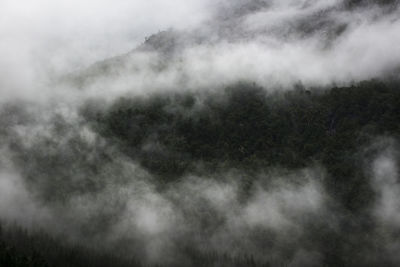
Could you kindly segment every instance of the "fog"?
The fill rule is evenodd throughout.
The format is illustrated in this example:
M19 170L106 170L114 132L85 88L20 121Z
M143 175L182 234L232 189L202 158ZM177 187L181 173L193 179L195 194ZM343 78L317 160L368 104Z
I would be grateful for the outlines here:
M194 156L180 147L172 149L162 142L164 133L177 131L174 119L183 124L214 116L209 98L227 98L224 88L239 82L250 83L268 92L287 92L298 87L323 91L335 86L346 86L370 79L387 79L397 75L400 65L400 14L397 2L380 3L376 1L250 0L109 1L45 0L2 0L0 4L0 143L0 219L7 223L15 223L31 230L42 230L65 241L125 256L138 256L144 264L165 264L169 266L191 266L190 251L239 257L250 254L257 262L293 266L323 266L328 255L350 257L359 264L389 263L395 266L400 260L396 252L400 247L396 236L400 229L400 201L398 136L382 135L370 137L371 141L356 148L351 155L361 163L356 170L366 175L365 183L372 188L371 204L356 212L349 211L338 194L331 193L334 179L320 159L308 160L306 166L267 165L249 170L214 151L210 161L222 160L216 165ZM158 110L159 95L194 94L193 104L172 102ZM122 97L133 99L143 96L123 113L112 120L113 105ZM141 128L147 128L149 134L139 141L133 140ZM152 122L124 127L124 118L131 124L144 118ZM329 247L326 243L330 237L346 248ZM184 146L186 141L177 134L172 142ZM352 251L356 242L361 242L358 253ZM165 160L168 171L160 174ZM113 131L114 127L122 132L120 137ZM224 152L233 144L227 142ZM229 99L227 106L237 101ZM278 133L276 143L282 142ZM126 132L132 136L121 138Z
M169 4L162 1L75 1L43 1L38 2L22 1L2 1L1 14L2 22L0 27L1 81L2 95L6 97L15 96L33 99L44 98L56 94L70 95L75 86L58 88L57 83L49 85L50 81L69 73L79 73L94 63L115 56L122 55L123 64L106 61L102 65L111 67L112 77L104 77L104 73L94 70L91 74L95 76L89 84L85 84L86 91L109 96L180 87L196 89L224 85L241 80L255 81L272 89L287 88L299 83L311 86L327 86L333 83L344 84L378 77L397 70L400 59L397 52L400 38L398 5L391 2L387 4L361 3L349 9L348 1L333 0L327 1L195 1L175 1ZM171 38L176 50L172 57L164 58L164 52L136 52L126 53L143 43L145 37L168 29L172 31L153 43L159 51L170 46ZM161 64L162 68L154 68L154 64Z
M243 203L240 182L246 174L236 170L228 170L208 176L201 176L190 175L160 192L157 188L159 182L134 162L114 152L109 152L115 157L112 161L103 165L100 176L92 177L89 170L84 169L93 154L87 153L75 156L86 158L83 168L75 166L80 163L71 158L55 171L59 177L50 177L36 172L35 168L41 168L30 163L25 168L35 174L34 180L23 180L24 166L20 172L9 162L3 162L10 172L1 174L1 203L0 210L1 218L9 223L18 223L29 229L41 229L56 236L65 236L71 242L77 242L120 253L139 256L146 264L189 264L184 248L195 249L203 253L219 253L239 257L246 254L253 255L257 261L279 261L284 257L288 257L289 261L300 261L300 266L318 260L318 248L303 247L299 242L308 237L309 224L326 224L333 228L336 222L330 218L327 209L329 201L320 182L324 175L323 171L317 167L289 172L280 170L256 174L258 180L250 190L250 197ZM57 140L56 151L50 152L50 147L44 148L49 153L57 153L53 157L64 156L69 153L64 140ZM72 165L81 174L64 177ZM262 246L270 246L270 252L263 251ZM97 183L94 188L89 185L90 181ZM295 177L297 182L288 182ZM326 213L326 220L320 218ZM286 249L280 250L283 245Z
M54 75L59 75L84 68L97 61L129 51L142 42L146 36L171 27L179 29L190 28L202 21L208 16L207 10L208 6L207 1L176 1L168 3L156 0L146 1L63 1L11 1L5 0L0 2L0 13L1 21L0 25L1 81L2 95L6 95L12 92L22 95L40 93L44 83Z

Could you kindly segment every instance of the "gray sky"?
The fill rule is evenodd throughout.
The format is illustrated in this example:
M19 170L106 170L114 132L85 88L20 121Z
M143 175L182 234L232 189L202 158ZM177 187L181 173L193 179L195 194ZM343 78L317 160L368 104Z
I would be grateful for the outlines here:
M104 90L99 85L105 84L110 92L122 84L128 84L137 91L146 91L149 87L160 88L173 88L183 77L188 80L188 87L209 87L232 83L238 80L248 79L263 85L280 85L284 87L300 81L308 85L327 85L333 82L344 83L378 77L400 65L400 12L385 13L375 5L352 12L341 9L342 0L317 1L313 0L234 0L176 0L172 1L158 0L82 0L0 0L0 95L17 95L37 97L38 93L46 95L51 88L44 88L43 84L51 77L84 68L99 60L130 51L143 41L145 37L162 30L172 28L181 30L206 29L206 39L212 39L216 31L220 36L217 42L188 47L180 53L181 58L172 63L168 69L161 73L154 73L150 64L142 64L140 73L128 73L129 79L122 80L113 78L105 83L101 81L87 90L97 92ZM343 34L331 41L331 34L342 25L347 25ZM254 3L258 3L262 8L256 9ZM123 92L127 90L119 88L114 91ZM151 62L150 56L143 62ZM309 28L308 35L303 34Z
M83 1L77 0L0 0L0 79L1 91L24 87L37 81L40 75L45 76L53 72L57 74L86 66L96 61L130 50L143 41L144 37L170 27L182 29L193 27L208 17L209 1L189 0L176 0L172 1L156 0L87 0Z

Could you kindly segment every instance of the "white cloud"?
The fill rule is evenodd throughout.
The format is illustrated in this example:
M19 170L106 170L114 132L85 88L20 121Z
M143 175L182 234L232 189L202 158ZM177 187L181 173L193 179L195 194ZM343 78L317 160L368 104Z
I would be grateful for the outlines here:
M252 11L243 11L252 1L216 1L184 0L168 1L157 0L143 1L117 1L39 0L34 2L23 0L6 0L1 2L0 45L0 95L5 96L24 96L30 99L44 98L65 89L45 85L52 77L82 68L96 61L130 51L143 41L145 36L170 28L185 30L201 29L195 37L203 38L202 44L184 46L162 71L154 71L154 55L143 54L132 56L130 61L138 65L139 71L118 69L119 77L101 77L88 87L89 95L103 96L119 95L129 91L140 92L173 88L179 84L190 88L203 87L210 88L242 80L251 80L270 87L286 87L301 81L307 85L327 85L333 82L342 83L378 77L400 65L400 58L398 54L400 39L400 19L398 12L384 13L376 6L351 12L344 9L340 0L320 1L265 1L266 6ZM245 17L238 18L233 15L226 17L222 23L218 16L222 14L236 14L230 10L241 9ZM307 34L299 32L299 26L304 24L317 30ZM332 40L336 27L343 26L345 31L337 40ZM189 33L182 38L194 38Z

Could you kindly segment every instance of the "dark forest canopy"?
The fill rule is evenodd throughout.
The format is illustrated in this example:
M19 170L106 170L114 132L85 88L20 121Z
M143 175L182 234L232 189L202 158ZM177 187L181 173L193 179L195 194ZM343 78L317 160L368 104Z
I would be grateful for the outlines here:
M135 98L123 97L105 111L83 110L84 114L98 132L117 143L124 152L162 180L174 180L189 172L195 172L200 161L209 170L233 167L252 171L273 166L281 166L287 168L300 168L317 161L327 168L330 177L328 182L334 194L338 195L349 209L358 209L371 199L364 196L368 191L363 175L358 168L360 159L357 154L378 136L391 136L398 139L400 131L400 93L397 82L383 82L372 80L348 87L334 88L330 90L305 89L300 86L295 90L282 93L269 93L263 88L251 83L240 83L226 88L223 93L211 93L204 96L190 93L158 94L152 96ZM354 194L353 188L357 188L358 193Z
M282 92L271 92L253 83L238 83L221 90L198 93L194 92L160 93L139 97L127 96L117 100L107 107L98 104L97 100L91 100L81 107L80 113L84 121L95 131L127 157L136 162L156 178L161 190L183 179L189 174L217 174L221 171L235 169L248 173L243 179L241 184L244 195L253 182L252 173L276 167L289 170L297 170L313 164L321 165L327 173L324 185L330 197L334 199L338 209L343 210L339 229L333 230L317 223L309 223L305 241L310 247L317 247L325 266L396 266L391 259L385 259L373 237L368 238L369 233L374 231L374 222L368 213L376 195L366 174L361 166L378 152L373 149L365 149L378 138L389 137L399 141L400 129L400 97L399 82L371 80L349 86L324 89L297 87L293 90ZM89 148L78 139L70 139L70 152L53 149L54 153L47 156L41 152L47 148L24 150L16 141L11 145L14 155L15 164L19 164L31 186L43 191L43 201L55 202L66 197L98 190L107 177L98 176L104 163L111 160L105 151L98 150L94 161L87 161L85 154ZM18 228L8 227L0 236L0 266L109 266L108 262L113 262L113 266L139 266L140 259L125 256L121 258L104 252L73 245L43 233L28 233ZM184 263L193 266L275 266L267 262L256 263L252 256L233 257L229 255L203 254L189 246L180 248L191 261ZM97 181L86 180L81 183L74 182L74 168L94 177ZM64 125L62 120L55 119L54 124L58 132L63 132L69 125ZM9 107L18 123L24 123L17 107ZM365 251L373 251L374 261L366 262L363 258ZM106 229L108 223L106 217L92 228ZM52 146L48 141L42 141L39 146ZM54 174L64 178L55 182ZM119 175L119 169L114 174Z

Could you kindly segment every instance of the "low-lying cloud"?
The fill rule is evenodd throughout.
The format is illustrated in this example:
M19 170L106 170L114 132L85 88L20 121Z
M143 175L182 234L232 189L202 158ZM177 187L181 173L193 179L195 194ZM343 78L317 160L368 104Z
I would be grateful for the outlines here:
M161 138L164 133L178 131L169 124L183 128L194 121L210 122L207 116L228 120L229 116L218 114L231 112L244 94L232 97L232 107L223 110L223 101L212 103L213 96L201 98L211 92L215 97L228 98L220 89L243 81L253 85L252 90L276 91L347 84L397 74L400 62L400 15L397 1L381 4L374 1L266 1L262 0L204 1L103 1L11 1L0 2L0 122L0 219L34 230L43 229L57 237L125 256L139 256L144 263L191 266L190 252L205 255L216 253L235 258L250 254L257 263L282 264L293 266L319 266L333 263L340 265L342 259L364 266L383 264L395 266L400 260L397 255L400 216L397 138L381 137L364 149L357 147L361 163L358 171L366 174L366 185L374 191L361 211L350 212L340 195L340 177L331 177L320 159L309 160L304 167L264 166L250 170L229 161L233 150L241 153L242 134L236 140L217 143L225 149L212 153L215 161L227 154L226 160L214 166L180 148L187 145L186 135L170 134L171 140ZM255 119L245 127L254 127L264 113L264 102L257 102L259 95L254 92L243 106ZM194 93L193 99L165 104L152 93ZM135 97L149 95L123 110L107 110L122 96ZM336 110L329 116L330 124L326 137L334 136L336 123ZM175 177L169 181L159 173L164 167ZM309 91L300 91L299 99L307 104ZM133 143L143 127L150 134ZM290 152L278 147L274 152L290 157ZM286 114L277 103L277 112L270 117ZM177 161L190 167L172 166ZM168 150L171 143L182 146ZM356 183L349 190L359 190ZM281 136L277 135L274 142L279 143Z
M272 89L288 88L300 83L310 86L325 86L333 84L346 84L389 74L398 70L400 59L397 55L400 27L397 2L383 4L362 2L349 6L346 1L337 0L325 1L239 1L232 2L220 1L213 3L192 0L167 5L159 1L142 2L138 1L112 3L107 1L78 3L70 2L32 4L6 1L2 10L4 23L0 30L1 34L0 52L3 59L1 85L5 97L15 96L34 99L57 95L70 96L76 89L77 85L59 86L56 78L72 72L75 79L84 80L83 89L91 95L108 97L122 94L166 90L170 88L213 88L242 80L253 81ZM145 37L167 29L172 29L145 43L144 47L154 47L153 51L132 51ZM103 62L80 74L78 70L96 61L118 54L123 56Z
M395 252L398 240L390 235L399 229L397 216L400 200L398 196L398 149L395 139L382 138L365 149L365 172L369 174L370 182L376 193L375 202L364 215L349 214L326 188L326 173L322 165L311 165L304 169L264 168L250 173L230 165L213 173L203 170L186 174L174 182L163 184L158 177L142 167L138 162L125 155L112 143L97 134L79 114L65 108L48 117L40 108L34 113L14 112L3 115L9 124L2 136L2 162L0 176L1 193L0 218L4 221L16 223L33 230L42 229L56 236L68 237L68 241L106 250L127 256L138 256L144 263L190 266L192 262L186 251L192 250L198 253L216 253L238 258L250 254L257 263L279 264L284 263L293 266L321 266L326 260L326 250L330 249L323 236L344 241L358 240L367 233L369 237L360 248L360 257L351 250L347 252L338 252L342 258L349 254L357 264L378 264L385 256L385 262L394 265L399 262ZM362 225L371 218L374 226L365 230ZM342 226L353 222L354 231L350 233ZM380 248L371 248L375 242L379 242ZM249 179L253 181L250 187L245 186Z

